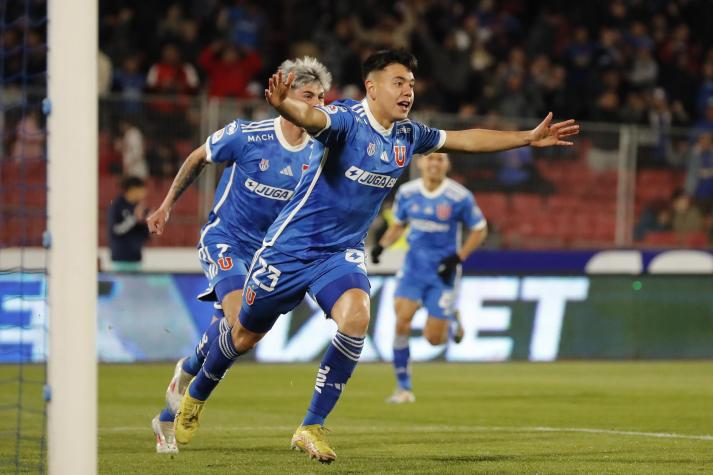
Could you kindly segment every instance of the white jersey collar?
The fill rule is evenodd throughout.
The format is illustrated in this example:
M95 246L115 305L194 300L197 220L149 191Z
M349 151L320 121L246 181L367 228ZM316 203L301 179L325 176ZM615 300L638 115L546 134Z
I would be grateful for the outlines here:
M428 191L426 188L422 178L419 178L419 185L422 195L427 198L435 198L441 195L445 190L448 186L449 182L449 178L445 178L441 184L433 191Z
M370 124L373 128L383 136L388 137L391 135L393 128L393 123L387 130L376 120L371 111L368 103L368 99L365 97L361 102L363 106Z
M302 150L306 147L310 140L310 136L306 134L304 140L300 144L294 145L289 144L289 143L285 137L282 130L280 116L279 116L274 119L274 127L277 138L282 147L291 152L297 152Z

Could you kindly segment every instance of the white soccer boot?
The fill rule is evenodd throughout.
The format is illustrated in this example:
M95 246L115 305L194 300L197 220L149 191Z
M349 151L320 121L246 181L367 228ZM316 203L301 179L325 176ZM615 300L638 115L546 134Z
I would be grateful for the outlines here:
M181 358L177 363L174 370L174 374L167 388L165 397L166 403L171 412L175 414L180 406L181 399L188 385L194 376L186 372L182 369L182 365L185 358Z
M152 419L152 428L156 438L156 452L160 454L174 454L179 452L175 438L174 425L173 421L165 422L159 421L159 414Z
M414 403L416 400L415 394L412 391L400 388L397 388L394 392L390 397L386 399L386 402L390 404L395 404Z

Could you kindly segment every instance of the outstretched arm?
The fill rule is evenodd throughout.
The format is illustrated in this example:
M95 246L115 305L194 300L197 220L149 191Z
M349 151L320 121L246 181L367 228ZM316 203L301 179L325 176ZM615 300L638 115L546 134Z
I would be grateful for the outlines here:
M191 152L180 168L169 190L160 207L146 219L150 232L161 235L169 218L171 209L181 195L193 182L197 178L208 163L206 151L205 144Z
M546 117L536 128L529 131L502 131L482 129L474 129L446 132L446 139L441 150L448 152L496 152L529 145L535 147L564 146L571 146L574 142L562 140L563 138L579 134L579 125L572 119L557 123L551 124L553 116L551 111Z
M328 125L326 115L303 102L288 97L288 93L295 78L294 73L290 73L284 81L282 73L283 72L279 71L269 79L268 89L265 90L265 95L267 102L279 112L281 116L298 126L303 128L310 134L315 134L325 129Z

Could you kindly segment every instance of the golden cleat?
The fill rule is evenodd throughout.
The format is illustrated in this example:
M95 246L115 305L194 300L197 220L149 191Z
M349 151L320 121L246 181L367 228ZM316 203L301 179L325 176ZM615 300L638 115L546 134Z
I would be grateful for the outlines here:
M176 413L175 420L175 438L178 443L183 444L188 444L192 439L200 424L199 419L204 406L206 402L191 397L189 391L190 383L181 400L179 409ZM196 380L194 379L191 384Z
M299 450L309 455L310 459L316 459L321 463L329 464L336 459L336 454L326 438L327 429L317 423L313 425L299 426L292 437L291 444L293 450Z

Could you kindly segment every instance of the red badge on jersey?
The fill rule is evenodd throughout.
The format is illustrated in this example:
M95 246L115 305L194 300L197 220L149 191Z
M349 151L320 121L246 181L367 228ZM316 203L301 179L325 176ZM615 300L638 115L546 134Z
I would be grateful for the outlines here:
M218 259L218 264L222 270L226 271L232 268L233 266L233 261L231 257L227 256Z
M254 303L255 297L256 296L255 292L251 287L247 287L245 291L245 298L246 302L248 305L252 305Z
M406 147L402 145L394 145L394 157L395 161L399 167L403 167L406 159Z
M438 218L442 220L446 220L451 216L451 212L452 210L450 205L446 203L442 203L436 206L436 214Z
M307 164L303 164L302 167L302 172L304 172L309 169L309 165Z

